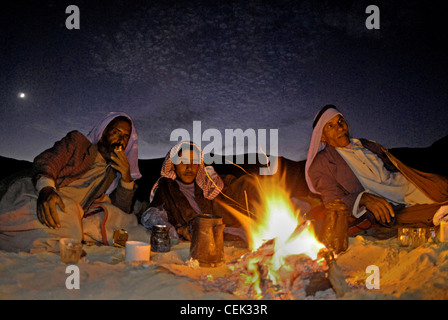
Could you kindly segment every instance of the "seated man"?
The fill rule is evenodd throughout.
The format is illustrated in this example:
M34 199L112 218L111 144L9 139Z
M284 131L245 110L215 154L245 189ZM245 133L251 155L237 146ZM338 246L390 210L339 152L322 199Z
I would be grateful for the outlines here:
M204 167L202 150L192 142L180 142L167 153L161 171L161 176L151 190L149 209L142 214L141 221L143 225L149 229L156 224L165 224L171 227L169 235L173 238L180 236L186 240L191 241L190 223L198 214L208 214L221 217L226 227L223 233L231 234L244 239L244 234L237 219L230 214L221 204L228 202L224 195L233 199L238 197L231 191L237 189L242 193L244 189L251 188L249 180L227 175L223 180L214 170L212 166Z
M130 238L140 238L146 236L146 230L139 225L135 215L127 214L130 210L135 189L134 180L141 176L138 167L138 137L131 118L124 113L113 112L106 115L91 131L87 137L77 131L70 132L53 146L36 157L33 163L33 178L21 178L10 186L0 202L0 249L10 251L37 251L41 250L58 251L58 239L66 237L112 245L114 229L127 229Z
M324 205L339 199L349 208L351 216L350 234L360 231L359 227L368 228L377 223L384 226L391 226L396 223L403 224L416 224L431 225L436 212L447 211L448 197L448 182L446 178L435 174L425 173L411 168L405 165L377 143L364 139L351 139L349 135L349 128L342 114L332 105L327 105L316 115L313 125L313 132L306 162L305 172L307 184L312 192L321 195Z

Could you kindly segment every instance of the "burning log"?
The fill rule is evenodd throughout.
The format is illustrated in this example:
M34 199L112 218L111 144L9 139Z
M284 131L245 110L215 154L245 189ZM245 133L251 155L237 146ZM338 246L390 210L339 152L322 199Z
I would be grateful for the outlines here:
M328 289L333 288L332 287L331 283L327 277L325 272L315 272L310 276L309 280L309 284L306 286L305 291L307 296L313 296L319 291L324 291Z
M343 297L348 290L348 286L343 275L343 273L339 266L337 265L336 260L334 256L333 251L326 249L325 250L321 250L319 254L324 257L325 260L328 267L327 277L331 285L337 296L338 297Z
M287 300L304 299L321 291L332 289L338 297L343 295L346 291L346 283L330 252L323 248L319 258L315 260L304 254L291 255L285 258L284 262L278 270L272 270L272 259L275 252L275 238L266 242L257 250L248 253L228 264L229 268L233 271L232 275L228 275L214 279L205 276L201 279L205 288L212 291L222 291L230 293L242 298L257 299L270 299Z
M233 273L217 280L207 276L202 277L203 285L210 290L225 291L244 298L257 299L302 299L328 289L339 297L346 293L346 283L334 259L332 252L339 253L348 247L347 218L348 209L340 202L331 203L328 207L321 240L317 239L311 221L305 220L303 215L292 206L289 195L281 180L277 183L270 180L259 181L264 195L263 200L256 209L257 215L253 217L247 217L231 207L226 208L240 221L248 236L250 252L227 265Z

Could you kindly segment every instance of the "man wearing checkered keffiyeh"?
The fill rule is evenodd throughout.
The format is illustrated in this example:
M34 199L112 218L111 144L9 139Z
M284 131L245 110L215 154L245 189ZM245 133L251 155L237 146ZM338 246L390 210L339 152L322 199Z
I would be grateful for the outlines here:
M202 150L192 142L181 142L170 149L166 156L161 169L161 175L151 190L150 199L150 207L141 215L141 223L150 230L154 224L164 224L170 226L170 234L173 239L177 237L176 232L186 240L190 240L189 226L192 220L199 214L208 214L223 217L223 222L226 226L223 232L245 239L237 219L230 214L222 205L228 198L237 199L242 190L249 189L249 183L247 177L236 178L231 175L227 175L222 178L217 174L212 166L204 167ZM183 164L184 168L188 167L187 178L183 177L179 167Z
M150 196L150 201L151 203L158 187L160 179L164 177L173 180L177 178L172 159L173 159L178 155L180 151L193 149L200 153L200 158L199 169L195 181L199 187L203 190L204 197L210 200L214 199L221 191L224 186L222 179L214 171L213 167L210 166L206 168L212 175L208 175L203 162L203 154L199 147L194 142L181 142L170 149L165 158L161 171L161 176L152 188Z

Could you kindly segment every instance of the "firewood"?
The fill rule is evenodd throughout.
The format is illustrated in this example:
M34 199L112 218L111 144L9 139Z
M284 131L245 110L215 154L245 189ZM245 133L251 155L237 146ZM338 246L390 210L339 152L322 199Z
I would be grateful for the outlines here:
M310 276L309 280L309 284L305 287L305 291L307 296L313 296L319 291L324 291L333 287L331 283L327 277L325 272L315 272Z
M343 275L343 273L339 266L337 265L336 261L333 261L330 265L328 271L328 278L337 297L341 297L345 295L345 294L348 290L348 286Z
M229 268L233 270L232 274L210 280L206 277L201 279L205 288L212 291L228 292L242 298L257 299L303 299L309 296L314 296L317 292L332 289L337 297L341 297L347 292L348 288L341 270L337 265L332 250L322 249L316 261L304 254L287 256L279 270L270 270L274 250L275 240L270 240L257 249L246 254L228 264Z

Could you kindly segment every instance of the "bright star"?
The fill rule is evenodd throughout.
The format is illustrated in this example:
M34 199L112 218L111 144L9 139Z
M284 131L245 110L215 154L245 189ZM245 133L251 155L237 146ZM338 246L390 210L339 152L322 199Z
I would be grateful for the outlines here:
M26 96L26 94L22 92L21 91L18 95L19 98L24 99Z

